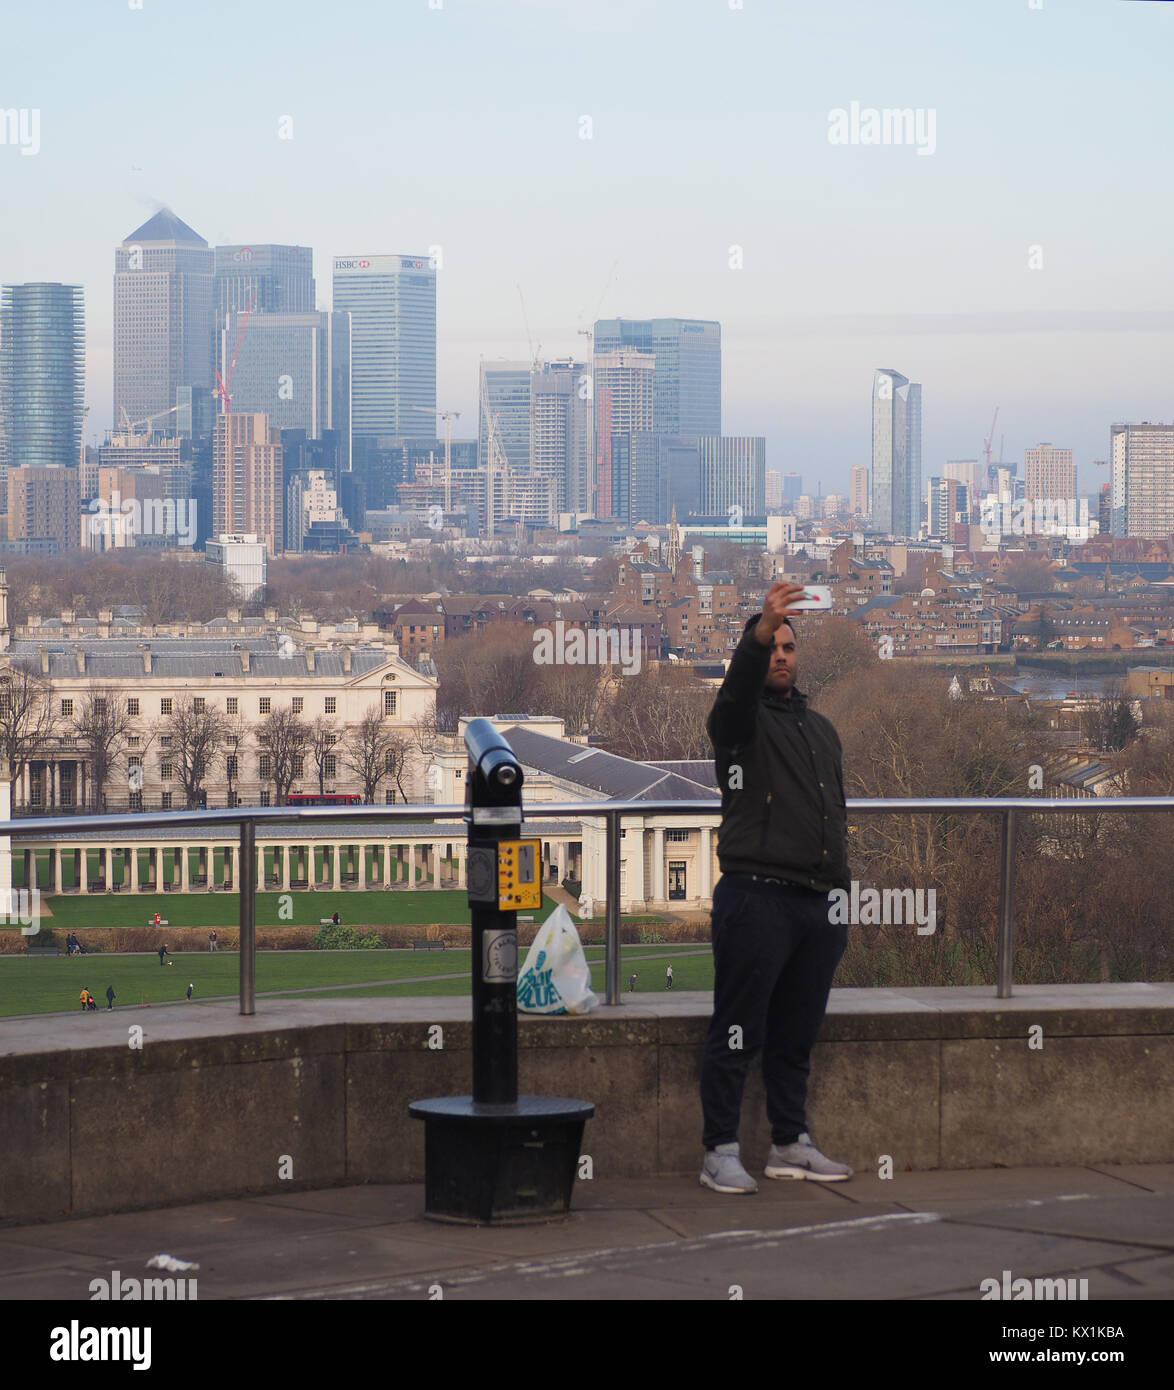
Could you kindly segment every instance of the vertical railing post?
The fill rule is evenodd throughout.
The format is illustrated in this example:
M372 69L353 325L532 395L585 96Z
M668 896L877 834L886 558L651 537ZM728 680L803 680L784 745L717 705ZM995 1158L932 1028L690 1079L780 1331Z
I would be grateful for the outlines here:
M255 820L243 818L240 824L238 896L239 943L240 1015L252 1016L255 1012L255 913L256 907Z
M1012 997L1014 941L1013 900L1014 893L1017 811L1011 806L1003 813L1002 840L1000 908L997 954L997 997L1003 999Z
M619 1005L620 998L620 815L613 812L606 815L606 855L605 878L606 906L606 944L605 949L606 1001L608 1005Z

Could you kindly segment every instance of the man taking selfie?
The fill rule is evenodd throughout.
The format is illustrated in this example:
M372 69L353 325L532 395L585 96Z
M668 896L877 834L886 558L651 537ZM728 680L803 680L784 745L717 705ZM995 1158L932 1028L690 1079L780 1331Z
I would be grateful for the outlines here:
M712 934L715 968L714 1009L700 1072L705 1154L700 1183L722 1193L754 1193L758 1185L741 1164L738 1130L744 1083L750 1063L761 1052L772 1143L764 1170L766 1177L845 1181L853 1170L824 1156L813 1144L807 1129L806 1106L810 1054L823 1020L833 974L846 946L847 926L829 922L829 892L849 886L841 745L832 723L811 710L796 684L796 635L790 620L804 587L779 581L767 593L762 614L749 619L707 722L723 804L717 851L722 875L713 895Z

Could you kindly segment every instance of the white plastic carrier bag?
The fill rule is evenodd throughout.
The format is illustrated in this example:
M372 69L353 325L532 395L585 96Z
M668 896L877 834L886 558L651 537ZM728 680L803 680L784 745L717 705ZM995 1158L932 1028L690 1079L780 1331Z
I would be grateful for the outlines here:
M564 1014L573 1015L585 1013L598 1006L598 997L592 992L589 969L578 933L566 908L560 904L538 931L528 952L517 982L517 1004L520 1012L551 1015Z

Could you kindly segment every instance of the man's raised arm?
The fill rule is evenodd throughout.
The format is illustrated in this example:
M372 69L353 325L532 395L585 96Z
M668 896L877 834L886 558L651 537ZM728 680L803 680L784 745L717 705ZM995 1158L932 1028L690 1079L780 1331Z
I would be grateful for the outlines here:
M756 624L747 628L735 651L707 722L707 732L715 748L745 745L755 734L758 705L769 666L776 631L788 617L803 610L787 607L804 592L804 586L779 581L772 585L765 598L762 612Z

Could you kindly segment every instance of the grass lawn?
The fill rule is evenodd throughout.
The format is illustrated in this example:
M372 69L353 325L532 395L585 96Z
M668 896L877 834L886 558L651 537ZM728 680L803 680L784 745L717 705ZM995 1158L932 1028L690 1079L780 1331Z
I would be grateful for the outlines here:
M342 890L294 891L287 895L273 892L256 893L256 921L259 926L316 925L337 910L344 926L419 924L469 925L470 919L466 890L433 890L427 887L415 890ZM194 892L42 897L52 915L44 917L41 928L64 932L89 928L146 927L155 910L173 926L223 928L238 924L238 896L234 893ZM542 908L531 915L543 921L557 905L544 895ZM288 895L292 915L279 918L279 903Z
M239 985L238 955L232 952L193 952L177 955L174 965L160 967L156 955L111 953L84 957L38 957L0 956L0 1017L22 1014L77 1011L80 990L88 987L104 1011L106 987L113 984L116 1008L139 1005L148 998L152 1005L184 1000L189 981L196 985L192 1003L214 996L237 996ZM457 949L431 952L379 950L259 952L256 965L257 995L312 988L320 992L308 997L467 995L470 991L470 951ZM713 978L711 948L691 943L682 946L658 945L625 947L622 958L622 988L633 970L638 971L637 992L664 992L665 966L672 961L675 989L712 989ZM604 993L604 953L601 947L587 947L594 991ZM329 989L353 983L358 989Z

